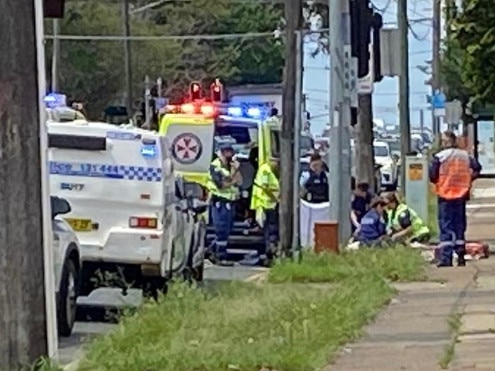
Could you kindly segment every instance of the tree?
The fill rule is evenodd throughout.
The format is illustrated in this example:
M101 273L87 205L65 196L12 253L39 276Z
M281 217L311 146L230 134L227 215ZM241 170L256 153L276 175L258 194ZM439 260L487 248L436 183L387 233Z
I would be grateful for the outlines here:
M227 84L280 82L283 62L282 51L273 38L215 40L170 40L143 42L132 42L133 87L135 97L143 96L143 81L146 74L153 78L162 77L165 96L173 99L183 97L191 80L203 81L207 86L212 79L219 77ZM281 14L280 6L253 0L234 2L227 0L195 0L189 1L168 2L157 9L151 9L131 17L131 35L211 35L229 33L260 32L274 31ZM113 41L62 41L61 49L60 80L63 90L69 95L87 102L91 116L98 116L107 105L121 102L125 89L123 44ZM66 14L61 27L62 34L87 35L122 35L121 7L119 3L88 0L83 2L68 2ZM133 5L138 8L143 2L134 1Z
M493 62L495 59L495 8L493 8L493 1L487 0L464 0L463 6L452 20L450 25L451 35L452 39L457 39L458 45L457 53L461 54L461 82L467 91L473 93L475 99L483 103L493 102L495 99L495 65ZM450 40L452 52L456 50L456 42Z
M47 349L44 276L43 271L43 252L40 156L35 25L34 1L0 0L0 31L4 48L0 54L0 146L0 332L0 369L15 370L34 362L39 357L47 355ZM46 294L54 296L54 291Z

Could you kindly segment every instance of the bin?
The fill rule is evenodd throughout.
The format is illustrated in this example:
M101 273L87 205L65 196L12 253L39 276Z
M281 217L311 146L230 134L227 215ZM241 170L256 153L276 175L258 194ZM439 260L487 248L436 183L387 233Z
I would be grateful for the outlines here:
M314 229L314 249L315 253L328 252L339 253L339 226L337 221L321 221L315 222Z

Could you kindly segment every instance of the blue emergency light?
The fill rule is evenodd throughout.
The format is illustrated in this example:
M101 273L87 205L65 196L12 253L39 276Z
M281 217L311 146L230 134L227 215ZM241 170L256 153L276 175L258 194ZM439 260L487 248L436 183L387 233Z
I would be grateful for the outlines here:
M227 115L230 116L240 118L262 119L268 116L268 112L261 106L253 105L239 104L241 105L227 107Z
M141 149L141 155L146 158L152 158L156 157L157 153L157 150L156 145L144 144L143 145Z
M55 93L51 93L46 96L45 95L44 101L47 108L49 108L53 109L61 107L67 107L67 99L66 95L62 94Z

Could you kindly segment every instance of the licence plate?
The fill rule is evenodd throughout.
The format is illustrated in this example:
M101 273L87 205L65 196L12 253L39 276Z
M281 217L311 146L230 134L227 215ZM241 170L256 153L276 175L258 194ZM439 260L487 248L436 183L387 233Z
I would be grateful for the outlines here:
M92 221L89 219L74 219L68 218L64 220L67 221L75 232L87 232L92 231Z

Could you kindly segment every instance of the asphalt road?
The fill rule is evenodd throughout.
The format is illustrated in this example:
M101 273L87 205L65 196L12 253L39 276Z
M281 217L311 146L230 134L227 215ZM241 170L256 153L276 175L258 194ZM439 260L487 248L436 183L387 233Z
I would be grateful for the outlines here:
M142 291L131 288L125 297L121 294L121 290L115 289L102 288L94 291L87 297L80 297L78 301L80 322L76 322L72 336L68 338L59 338L59 358L60 364L65 365L71 363L82 355L83 344L96 336L109 332L116 326L112 321L112 316L106 308L111 307L120 307L139 306L142 301ZM220 281L245 281L267 269L262 268L238 266L232 267L221 267L210 265L205 266L205 283L208 284Z

